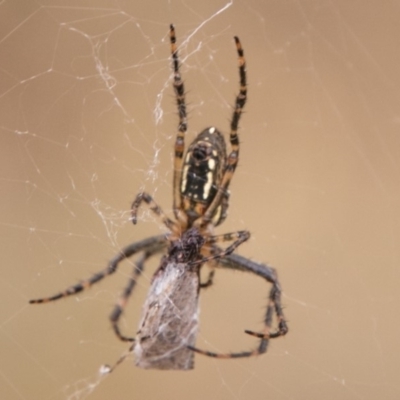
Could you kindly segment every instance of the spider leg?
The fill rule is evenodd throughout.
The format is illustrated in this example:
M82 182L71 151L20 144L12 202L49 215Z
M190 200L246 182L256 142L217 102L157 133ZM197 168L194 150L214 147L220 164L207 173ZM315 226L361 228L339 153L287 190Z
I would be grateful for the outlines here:
M239 157L239 149L238 126L241 115L247 99L246 63L243 50L239 38L235 36L234 38L237 50L239 62L240 89L235 101L235 108L232 117L231 122L230 137L231 151L228 157L221 183L215 196L212 202L202 217L199 218L196 222L196 226L203 226L210 222L217 207L220 206L222 199L226 194L237 165Z
M264 333L259 334L251 331L246 330L246 333L262 338L274 338L285 335L288 331L287 323L283 311L281 300L281 288L276 271L274 268L261 264L255 262L236 254L232 254L221 259L219 264L223 267L251 272L267 280L272 286L269 296L269 301L264 322L265 326ZM278 324L278 329L271 333L271 326L268 322L268 314L271 312L275 312Z
M250 236L250 232L246 231L239 231L213 236L208 237L205 242L201 250L202 254L206 254L200 260L194 261L190 263L191 265L202 264L210 261L219 259L224 257L230 254L240 245L244 242L248 240ZM219 248L214 244L227 241L234 241L231 245L224 249ZM208 247L207 244L212 246Z
M208 275L207 281L203 282L200 283L200 288L207 288L209 287L213 284L213 280L215 273L214 265L212 265L212 268Z
M244 107L247 100L247 89L246 66L246 62L244 57L244 53L239 39L236 35L234 38L236 46L239 59L239 65L240 87L239 93L236 98L235 104L235 108L233 113L231 122L230 141L232 147L232 151L239 151L239 144L237 132L238 128L239 121Z
M120 318L123 313L131 295L138 279L143 271L145 263L150 257L154 255L157 251L151 252L145 252L136 262L131 276L118 301L110 315L110 320L114 331L117 337L122 341L134 342L135 339L132 337L128 337L122 334L119 326L119 322Z
M220 235L210 236L212 237L207 238L205 244L214 244L223 242L228 241L236 240L232 245L227 248L223 250L218 248L213 247L211 248L207 246L203 247L202 251L205 255L202 259L197 262L202 264L206 262L210 263L212 268L209 273L207 281L203 283L199 283L201 288L207 288L213 284L213 280L215 273L215 267L218 266L218 262L216 262L219 258L229 254L233 252L239 245L245 241L250 237L250 233L247 231L237 231L239 232L228 233Z
M167 216L161 208L155 201L152 196L145 192L140 192L136 197L132 204L131 209L131 219L134 225L137 223L137 213L140 206L142 202L145 202L149 207L152 212L159 217L164 225L170 230L176 229L176 223L169 218Z
M250 238L250 231L239 231L227 233L219 235L214 235L207 238L205 244L210 244L214 245L218 243L221 243L229 241L235 241L233 244L224 250L224 255L230 254L235 248L242 243ZM223 256L220 253L221 249L214 247L215 253L221 257ZM229 252L228 249L233 246L235 247Z
M258 348L252 351L248 351L231 353L218 353L200 349L192 346L188 346L189 349L197 353L210 357L222 359L239 358L243 358L255 356L265 353L267 351L268 343L268 339L262 339Z
M171 23L170 28L170 38L172 61L173 71L174 77L173 86L175 94L178 111L179 120L178 131L174 147L174 163L173 186L173 208L175 216L179 221L186 221L185 214L181 211L182 207L182 201L180 189L180 183L182 170L183 158L185 147L185 136L187 129L187 116L184 85L179 68L179 60L174 26Z
M100 281L106 277L116 272L118 266L121 261L141 251L151 252L153 254L159 251L165 247L167 243L166 239L164 235L151 237L127 246L110 261L106 269L96 273L86 280L69 287L64 291L49 297L30 300L29 303L34 304L44 303L57 300L80 292L90 287L94 284Z
M281 304L281 290L275 269L262 264L258 264L239 255L235 254L230 254L219 259L219 266L237 270L251 272L265 279L273 285L270 291L267 309L264 320L264 332L260 333L247 330L245 332L256 337L260 338L260 342L257 348L251 351L240 352L221 354L199 349L191 346L190 349L200 354L217 358L235 358L255 356L266 352L268 347L269 339L285 335L288 331L286 320L284 316ZM274 313L277 317L278 323L278 329L274 332L270 332ZM222 255L224 250L216 248L213 252L221 251Z

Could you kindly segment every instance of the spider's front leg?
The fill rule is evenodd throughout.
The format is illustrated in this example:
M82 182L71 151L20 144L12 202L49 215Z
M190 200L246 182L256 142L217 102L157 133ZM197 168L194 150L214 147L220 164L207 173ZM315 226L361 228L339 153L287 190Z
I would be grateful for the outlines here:
M142 251L146 251L154 254L162 250L166 245L166 240L164 235L148 238L136 243L129 245L122 250L112 259L104 270L96 273L89 278L83 281L71 286L65 290L49 297L30 300L29 303L34 304L46 303L51 301L55 301L62 298L76 294L88 288L97 283L106 277L115 273L116 272L120 262Z
M288 329L281 305L281 288L277 277L276 272L273 268L260 264L254 262L236 254L228 254L233 246L237 243L246 231L223 235L214 238L210 238L209 242L219 242L224 241L224 235L227 239L235 237L239 238L234 243L225 250L215 246L208 250L213 256L201 260L213 259L217 262L219 266L253 273L264 278L273 285L270 291L267 309L264 320L265 327L264 332L260 333L247 330L245 332L261 339L258 346L254 349L250 351L237 352L231 353L217 353L206 350L199 349L193 346L188 346L191 350L203 355L216 358L239 358L255 356L265 353L267 350L269 339L285 335L288 331ZM278 330L271 333L271 329L274 311L278 320Z
M272 284L269 296L269 300L264 321L264 332L259 333L249 330L245 330L246 333L264 340L286 335L288 328L286 320L283 311L281 301L281 296L282 290L277 275L276 270L273 268L262 264L256 263L248 259L236 254L232 254L225 257L220 260L220 265L224 267L253 273L265 279ZM274 311L278 321L278 327L276 331L271 331L272 320Z
M119 325L120 318L124 311L132 293L135 287L137 281L144 269L145 263L149 258L161 250L156 248L151 251L145 252L135 263L134 268L131 276L118 301L109 317L115 334L121 341L130 342L134 342L135 338L126 336L122 334Z

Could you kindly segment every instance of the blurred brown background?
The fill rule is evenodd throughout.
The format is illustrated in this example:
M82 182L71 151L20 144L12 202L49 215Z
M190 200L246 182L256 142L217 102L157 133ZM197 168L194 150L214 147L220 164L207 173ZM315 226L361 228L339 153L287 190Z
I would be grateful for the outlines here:
M24 1L3 2L0 7L0 76L1 180L2 205L0 212L2 259L0 287L0 399L255 399L399 399L399 306L400 251L399 172L400 168L399 3L386 1L221 1L110 1ZM218 233L247 229L253 233L250 242L240 247L239 254L274 265L280 274L290 331L286 338L272 341L267 355L252 359L225 361L196 356L196 369L190 372L141 371L128 360L104 380L97 376L101 364L114 362L128 347L115 338L107 317L131 270L131 262L124 263L117 274L79 296L43 306L28 306L28 299L53 294L105 267L107 261L124 245L159 232L163 229L145 209L136 228L128 221L130 203L138 191L145 187L170 214L172 202L171 161L177 118L170 78L168 23L176 25L189 106L189 141L205 126L216 125L227 134L233 101L238 88L237 60L232 36L240 36L248 63L249 98L241 125L241 162L233 181L229 216ZM255 345L255 339L243 334L244 329L260 330L269 287L262 280L248 274L220 270L213 287L201 294L201 332L197 346L220 352L246 350ZM122 324L127 333L135 332L143 299L158 260L149 264Z

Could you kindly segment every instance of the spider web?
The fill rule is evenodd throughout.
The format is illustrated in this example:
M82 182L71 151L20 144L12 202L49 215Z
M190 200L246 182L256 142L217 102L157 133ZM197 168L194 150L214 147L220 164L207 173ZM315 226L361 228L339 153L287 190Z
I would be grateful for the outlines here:
M399 5L393 2L304 1L173 1L152 2L100 0L75 1L1 1L0 68L1 187L3 203L0 213L3 253L1 274L0 399L18 399L201 398L236 399L399 399L400 390L397 378L399 364L397 310L400 255L399 174L400 81L398 71ZM129 359L110 375L100 376L100 365L113 362L128 348L114 337L107 317L133 266L125 261L116 275L78 296L42 306L28 306L27 300L55 293L103 268L111 257L125 244L159 233L164 228L143 208L136 228L128 221L130 204L137 192L145 187L169 214L172 202L172 147L178 122L170 80L168 24L175 23L190 112L188 142L202 129L213 124L227 133L234 97L238 89L237 61L232 36L240 36L248 63L249 99L241 124L241 159L233 181L229 216L217 233L250 228L253 238L239 249L240 254L275 265L281 279L290 331L286 338L271 341L267 355L252 359L223 361L196 356L196 368L189 373L146 371L135 368ZM246 350L255 345L254 339L243 334L244 329L260 330L269 287L255 276L218 270L214 286L201 294L201 332L197 345L220 352ZM121 324L128 335L135 332L146 291L158 259L148 265Z

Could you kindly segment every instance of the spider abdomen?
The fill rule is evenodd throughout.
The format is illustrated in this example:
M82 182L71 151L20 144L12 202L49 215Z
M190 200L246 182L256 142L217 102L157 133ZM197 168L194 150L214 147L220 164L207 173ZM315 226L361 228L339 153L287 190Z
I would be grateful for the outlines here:
M209 127L202 131L195 139L189 147L185 156L183 166L180 186L180 190L183 202L183 209L192 221L202 216L213 200L220 186L224 172L226 163L226 147L223 135L214 127ZM222 212L219 206L213 215L218 215L217 223Z

